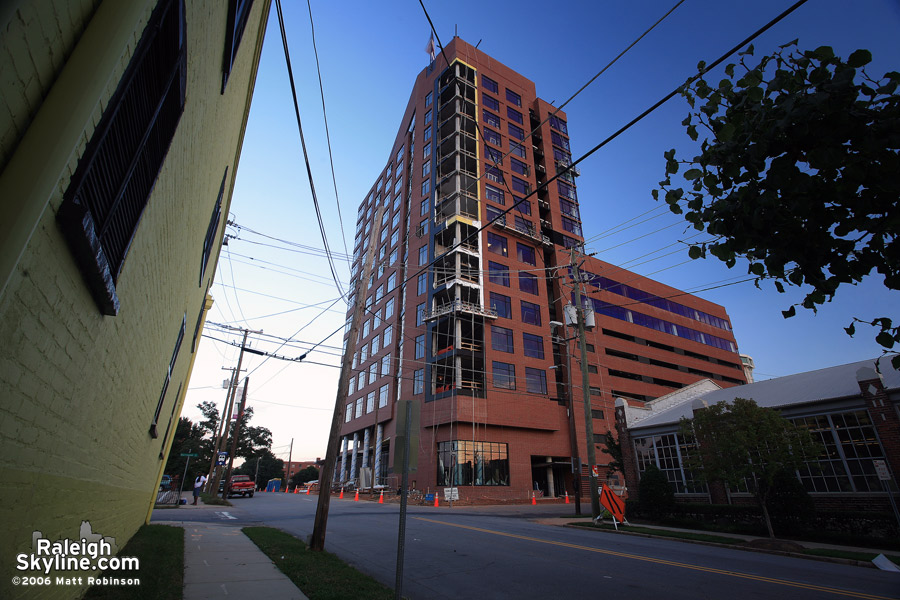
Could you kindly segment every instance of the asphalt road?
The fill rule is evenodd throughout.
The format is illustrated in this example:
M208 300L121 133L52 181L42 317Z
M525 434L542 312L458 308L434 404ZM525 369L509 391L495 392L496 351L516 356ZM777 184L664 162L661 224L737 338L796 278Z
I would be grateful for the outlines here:
M900 597L900 574L850 566L673 541L602 533L533 522L533 518L573 514L572 505L532 506L507 507L409 506L407 521L403 594L412 600L451 599L600 598L714 600L854 598L872 600ZM399 505L357 501L332 499L327 528L325 549L393 588L395 580L398 536ZM253 498L233 498L233 506L200 511L179 511L178 517L198 521L215 521L236 526L264 524L282 529L305 540L312 532L317 496L286 494L258 494ZM173 520L172 511L157 511L155 520Z

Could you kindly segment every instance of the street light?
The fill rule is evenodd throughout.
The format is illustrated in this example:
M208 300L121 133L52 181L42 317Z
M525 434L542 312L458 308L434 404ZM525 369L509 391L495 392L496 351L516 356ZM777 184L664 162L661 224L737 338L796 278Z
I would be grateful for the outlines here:
M574 478L574 488L575 510L576 515L581 515L581 461L577 442L574 411L574 403L571 382L571 361L568 342L576 338L560 338L555 335L556 329L565 326L560 321L550 321L552 342L565 345L566 357L566 380L565 384L568 404L568 416L571 452L571 466ZM559 368L555 365L551 369Z

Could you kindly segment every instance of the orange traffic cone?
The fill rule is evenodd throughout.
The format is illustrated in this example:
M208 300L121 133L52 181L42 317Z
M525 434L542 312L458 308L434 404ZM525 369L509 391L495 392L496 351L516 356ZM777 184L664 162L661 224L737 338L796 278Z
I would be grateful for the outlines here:
M378 501L379 504L383 504L383 489L380 494L379 500Z
M435 493L434 496L434 507L439 507L439 498L437 493Z
M356 489L354 501L358 502L359 500L359 491L357 490Z
M310 495L310 487L307 487L306 491L306 495Z
M569 498L567 491L566 490L565 497L565 503L568 504L570 503Z
M298 494L299 492L299 486L295 486L294 493L294 494Z
M343 499L344 495L344 487L342 486L339 497L339 499Z
M532 492L532 500L531 504L534 505L536 505L536 500L534 492Z

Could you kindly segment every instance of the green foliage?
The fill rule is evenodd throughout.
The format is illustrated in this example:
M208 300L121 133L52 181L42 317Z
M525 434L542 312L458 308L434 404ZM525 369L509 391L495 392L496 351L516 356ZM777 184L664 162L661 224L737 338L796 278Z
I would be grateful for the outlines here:
M690 160L677 160L674 149L664 153L666 177L652 194L657 200L661 189L671 210L715 239L689 248L692 260L712 255L733 268L741 257L749 262L748 272L761 279L772 279L780 293L788 286L811 287L799 306L813 310L833 298L842 284L856 284L877 270L889 290L900 290L900 128L900 72L889 72L876 81L863 69L873 58L867 50L856 50L844 62L827 46L804 52L795 49L796 41L783 46L751 67L746 62L754 48L741 53L739 62L725 67L727 77L714 86L704 79L704 64L698 65L700 74L687 80L682 92L692 110L683 122L692 141L699 138L698 129L704 132L699 155ZM888 350L900 341L900 329L887 317L854 320L875 327L877 343ZM684 163L687 188L673 187L672 177ZM786 319L795 315L793 305L783 313ZM900 356L894 358L894 366L900 369ZM853 336L854 324L845 329Z
M234 470L235 474L244 474L255 478L257 488L265 488L268 481L274 478L281 478L284 471L284 461L278 458L267 448L262 448L253 455L245 460L245 462Z
M608 464L609 473L619 472L624 474L623 467L623 462L621 446L618 440L611 431L608 430L605 435L604 442L604 447L600 450L604 453L610 456L612 460Z
M184 476L188 458L180 456L183 454L198 453L199 457L191 457L189 465L190 469L187 474L189 482L193 480L194 474L198 471L207 472L211 457L211 445L203 440L204 432L200 425L194 423L186 417L181 416L178 422L164 472L181 481ZM185 483L184 489L190 490L192 486Z
M236 457L240 457L246 460L253 460L263 448L271 448L272 438L271 432L268 428L250 426L249 423L252 418L254 411L252 407L245 407L244 411L240 418L240 429L236 453ZM199 424L207 437L210 451L207 461L211 459L212 440L218 432L219 412L215 404L211 402L206 401L197 405L204 417ZM229 423L229 436L224 448L230 451L232 439L231 433L233 429L234 422Z
M723 401L695 412L693 419L681 419L682 434L697 440L699 451L688 456L685 461L687 467L705 482L720 481L734 489L746 486L760 504L770 536L774 536L768 510L768 503L779 483L810 460L820 455L823 449L813 438L808 429L793 424L774 410L758 406L753 399L735 398L732 404Z
M638 492L640 510L648 515L653 519L657 519L671 511L675 504L674 492L664 473L651 463L641 475Z
M314 481L319 479L319 469L314 466L311 466L299 471L292 476L291 481L291 485L298 486L304 484L310 481Z

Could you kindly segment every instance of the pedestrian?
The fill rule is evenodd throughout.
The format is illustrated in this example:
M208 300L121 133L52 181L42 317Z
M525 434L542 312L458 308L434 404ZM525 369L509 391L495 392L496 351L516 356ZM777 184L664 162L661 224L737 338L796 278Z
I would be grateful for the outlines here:
M193 494L194 500L192 504L197 505L198 500L200 492L203 486L207 482L207 477L201 473L197 477L194 483Z

